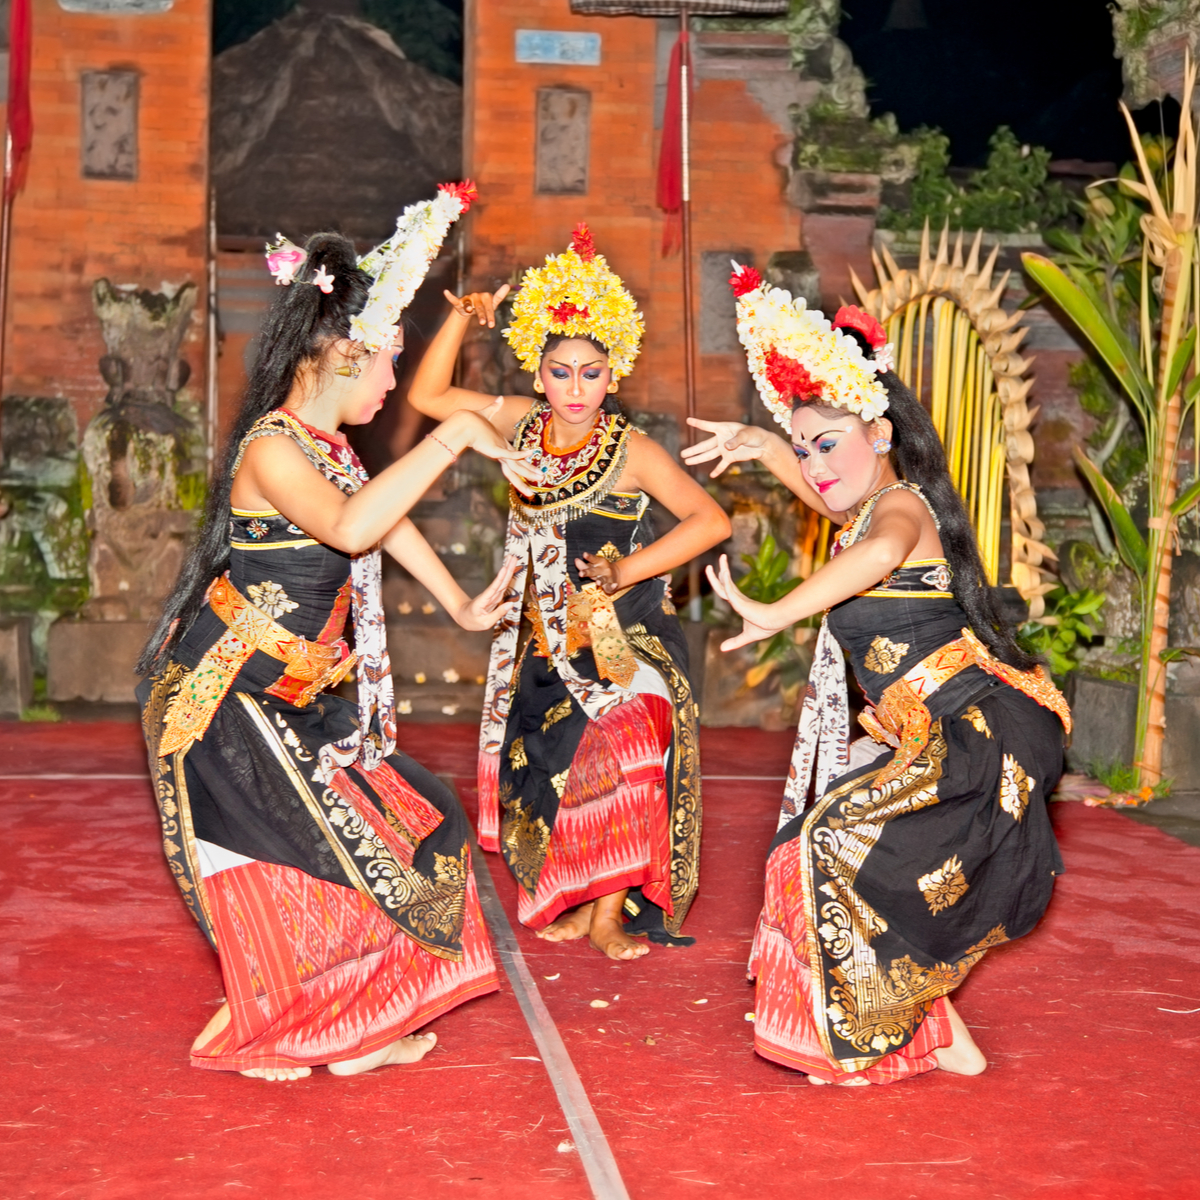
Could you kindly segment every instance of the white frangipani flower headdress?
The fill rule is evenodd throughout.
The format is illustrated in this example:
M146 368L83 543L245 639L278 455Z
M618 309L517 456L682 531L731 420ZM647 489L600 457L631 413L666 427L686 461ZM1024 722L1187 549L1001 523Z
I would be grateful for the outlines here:
M814 399L852 413L869 423L882 415L888 407L888 394L878 376L892 368L892 349L879 322L853 305L840 308L831 324L819 310L809 310L803 297L794 299L782 289L764 287L761 276L753 268L735 263L731 283L737 299L737 327L759 394L778 422L790 431L794 399ZM852 327L865 337L876 353L869 359L855 339L840 331Z
M436 198L407 206L399 218L394 236L358 259L357 267L374 278L364 309L351 320L350 339L362 342L367 351L374 354L391 342L394 328L438 254L451 224L467 211L478 194L472 182L456 184L440 184ZM278 284L291 285L306 261L306 252L280 235L275 242L267 245L266 256L268 268ZM331 292L334 278L321 267L310 281L324 292Z

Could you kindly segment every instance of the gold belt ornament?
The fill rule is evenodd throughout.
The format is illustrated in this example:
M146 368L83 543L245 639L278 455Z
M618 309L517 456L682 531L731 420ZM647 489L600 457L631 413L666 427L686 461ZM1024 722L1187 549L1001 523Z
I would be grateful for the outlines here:
M293 696L298 708L309 704L316 695L345 678L357 659L342 639L328 645L293 634L240 594L224 575L213 583L207 602L228 628L194 668L185 676L166 713L164 733L159 746L159 757L183 750L202 737L240 669L257 650L285 664L287 677L307 684Z
M1068 734L1073 723L1067 703L1040 665L1026 672L997 660L969 628L963 628L961 638L938 649L885 689L878 704L864 711L858 719L874 740L896 746L896 752L892 760L877 776L875 786L886 784L902 775L921 753L928 742L932 719L926 701L939 687L969 666L975 665L1025 694L1060 717Z

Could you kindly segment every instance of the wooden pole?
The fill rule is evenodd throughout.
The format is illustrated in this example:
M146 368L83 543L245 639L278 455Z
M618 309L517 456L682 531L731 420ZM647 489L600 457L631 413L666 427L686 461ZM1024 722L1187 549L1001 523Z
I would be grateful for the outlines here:
M4 393L4 372L6 364L8 289L13 198L10 194L9 183L12 170L12 143L11 132L6 129L3 180L3 195L0 207L0 398Z
M687 418L696 417L695 370L695 343L690 198L690 87L691 59L688 5L682 4L680 11L681 47L680 62L680 90L682 185L681 205L685 410ZM702 618L700 599L700 565L698 559L693 559L688 566L689 601L687 614L692 622L699 622ZM686 425L687 445L694 443L696 431L692 426Z

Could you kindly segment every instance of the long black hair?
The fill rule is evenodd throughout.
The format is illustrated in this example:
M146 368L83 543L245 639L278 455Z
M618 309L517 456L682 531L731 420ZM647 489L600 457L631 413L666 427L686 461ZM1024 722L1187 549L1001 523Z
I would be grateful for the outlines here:
M307 259L293 284L280 288L263 324L257 356L219 469L210 485L202 525L153 632L134 669L143 676L153 670L182 638L201 611L208 586L228 567L230 502L234 463L245 436L258 419L286 402L298 372L306 365L318 364L332 342L349 335L351 318L364 308L373 278L358 269L353 242L338 233L316 233L306 242ZM320 267L335 278L329 294L309 282Z
M563 333L551 333L547 337L542 349L542 359L564 341L569 340L582 340L588 342L599 352L608 357L609 349L595 337L588 335L580 335L576 337ZM608 393L601 406L601 410L610 414L624 414L624 409L616 393Z
M998 660L1023 670L1031 669L1040 662L1017 645L1012 627L1001 612L994 590L988 583L973 529L961 497L950 478L944 448L926 408L893 371L879 376L890 400L884 416L892 423L892 458L900 477L919 486L940 521L939 533L946 560L953 574L952 591L966 615L973 632ZM855 339L869 359L873 354L872 346L856 329L841 327L841 332ZM818 398L797 401L794 407L823 406Z

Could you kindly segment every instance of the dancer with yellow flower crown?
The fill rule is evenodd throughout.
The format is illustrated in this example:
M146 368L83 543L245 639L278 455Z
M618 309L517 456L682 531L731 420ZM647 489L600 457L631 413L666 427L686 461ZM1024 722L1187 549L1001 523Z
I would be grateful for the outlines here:
M440 420L463 408L484 413L516 448L527 452L540 477L530 497L512 490L507 552L521 563L512 585L524 598L524 613L502 623L492 649L480 747L480 840L485 849L501 850L519 884L519 919L550 941L588 937L593 947L614 959L633 959L649 951L638 935L660 942L675 941L696 891L701 816L696 707L688 677L686 647L663 575L729 536L729 520L704 490L621 412L615 393L637 356L644 325L635 301L595 249L586 226L579 226L567 251L526 272L505 335L524 368L534 373L539 398L493 397L450 386L454 362L471 320L490 326L509 289L449 298L453 311L429 347L409 391L410 404ZM652 496L679 520L667 535L655 541L646 512Z
M755 1047L764 1057L807 1073L811 1083L888 1083L935 1068L976 1075L987 1062L946 998L990 947L1029 933L1043 913L1061 866L1046 804L1060 773L1067 707L1039 664L1020 650L995 605L962 502L950 481L940 440L921 403L890 370L890 348L880 323L855 308L843 308L832 323L783 291L764 288L756 271L735 267L739 333L761 396L790 438L736 424L693 421L713 436L683 453L691 463L759 460L809 506L843 526L830 561L776 604L755 603L738 590L724 558L709 578L744 620L743 632L722 644L726 650L753 643L824 610L779 827L767 862L765 900L750 963L757 980ZM844 649L870 706L860 719L870 736L849 748ZM815 763L815 803L804 812Z

